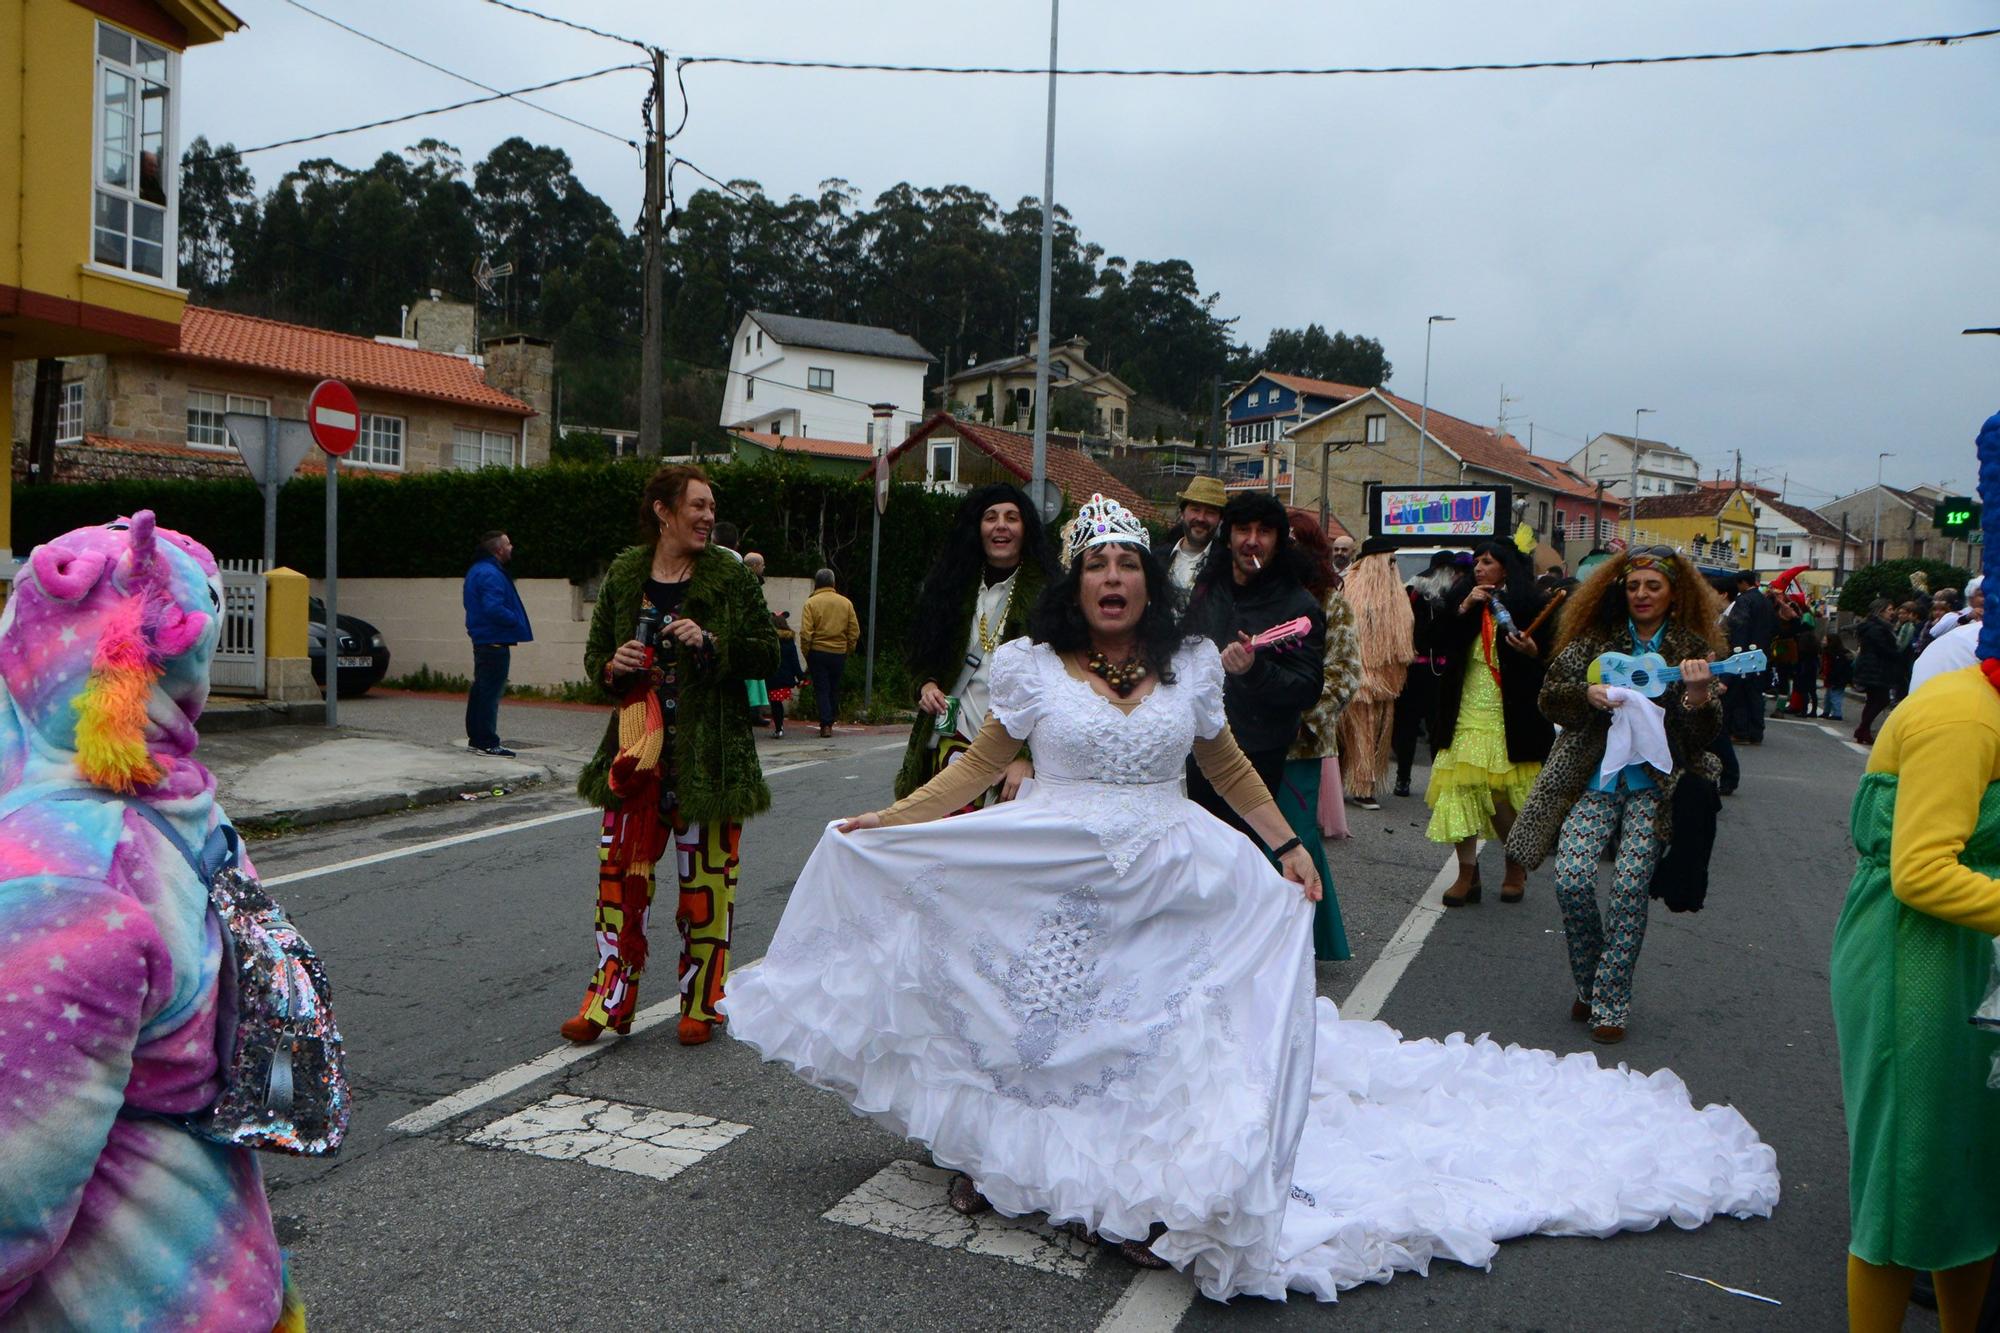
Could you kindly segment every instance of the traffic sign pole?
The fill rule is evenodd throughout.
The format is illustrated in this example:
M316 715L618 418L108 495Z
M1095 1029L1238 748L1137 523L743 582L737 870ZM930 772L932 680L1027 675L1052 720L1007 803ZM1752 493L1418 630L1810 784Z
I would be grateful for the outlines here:
M260 486L262 492L264 516L263 547L263 566L267 574L276 567L276 546L277 500L280 481L278 473L278 429L276 423L266 418L264 445L263 449L265 474Z
M360 417L357 401L349 388L336 380L324 380L316 386L307 400L307 424L314 440L326 455L326 503L325 526L326 553L325 594L326 621L323 642L325 689L325 725L330 728L337 726L340 633L338 611L338 461L358 442Z
M325 594L326 622L324 640L325 668L325 725L329 728L337 727L338 715L339 634L338 627L338 494L337 483L339 455L329 454L326 459L326 547Z

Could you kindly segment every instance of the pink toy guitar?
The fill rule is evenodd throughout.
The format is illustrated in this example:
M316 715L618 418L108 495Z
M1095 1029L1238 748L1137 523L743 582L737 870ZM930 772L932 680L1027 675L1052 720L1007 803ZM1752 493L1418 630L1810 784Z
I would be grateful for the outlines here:
M1305 616L1301 616L1272 627L1253 637L1249 645L1254 652L1269 649L1285 650L1294 646L1311 633L1311 620Z

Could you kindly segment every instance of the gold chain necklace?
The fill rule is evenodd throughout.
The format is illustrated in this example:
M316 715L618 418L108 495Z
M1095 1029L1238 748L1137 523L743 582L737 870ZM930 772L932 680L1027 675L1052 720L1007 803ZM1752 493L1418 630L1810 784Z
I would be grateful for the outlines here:
M977 632L982 658L987 657L999 646L1005 627L1004 603L999 623L992 626L989 637L989 623L987 615L982 609L977 621ZM1011 587L1008 599L1011 602Z

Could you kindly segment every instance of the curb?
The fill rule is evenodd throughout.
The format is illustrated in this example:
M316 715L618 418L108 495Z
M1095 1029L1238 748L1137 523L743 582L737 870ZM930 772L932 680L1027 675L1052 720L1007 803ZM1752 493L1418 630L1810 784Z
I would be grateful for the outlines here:
M473 788L463 781L447 783L437 783L397 792L361 797L293 810L281 810L231 821L247 833L278 833L314 825L365 818L451 802ZM545 765L507 784L513 792L550 785L560 779L558 773Z

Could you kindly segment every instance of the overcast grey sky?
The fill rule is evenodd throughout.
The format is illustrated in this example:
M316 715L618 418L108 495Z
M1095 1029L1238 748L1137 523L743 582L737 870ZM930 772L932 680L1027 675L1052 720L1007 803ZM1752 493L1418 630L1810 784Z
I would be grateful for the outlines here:
M1583 71L1274 80L1064 79L1059 94L1056 194L1089 239L1128 259L1185 257L1253 346L1274 326L1320 323L1383 340L1403 395L1419 394L1427 314L1456 316L1436 334L1430 395L1435 406L1492 425L1505 384L1511 426L1543 453L1566 457L1598 430L1631 431L1634 407L1656 408L1644 431L1693 452L1708 474L1734 464L1812 505L1872 481L1881 449L1891 483L1973 479L1972 435L2000 402L2000 337L1962 338L1960 328L2000 323L2000 38L1956 46L1725 64ZM1061 60L1067 66L1451 63L1748 49L1995 27L2000 7L1963 0L1770 0L1619 7L1571 0L1469 4L1065 0ZM1005 203L1040 192L1046 84L1036 79L692 67L686 74L693 113L675 149L720 178L752 178L780 197L842 176L869 198L898 182L973 185ZM904 0L746 0L707 6L526 0L673 51L925 63L1046 63L1047 7ZM477 93L274 0L229 0L249 28L188 58L182 133L250 145L458 100ZM638 57L628 48L471 0L307 0L361 29L496 87L513 88ZM246 159L264 188L304 156L361 164L429 135L459 146L470 164L511 133L562 145L628 225L639 208L641 165L632 149L527 109L503 103ZM636 129L645 76L630 72L537 96L553 108L626 133Z

